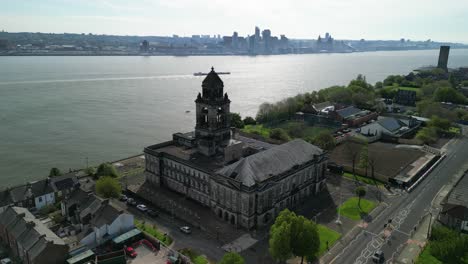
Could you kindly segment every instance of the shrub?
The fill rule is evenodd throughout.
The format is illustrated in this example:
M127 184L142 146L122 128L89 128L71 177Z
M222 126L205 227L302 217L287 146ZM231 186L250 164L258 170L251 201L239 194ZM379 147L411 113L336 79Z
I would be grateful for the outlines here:
M280 128L275 128L270 131L270 138L279 140L284 141L288 141L289 139L289 137L285 130L284 130Z

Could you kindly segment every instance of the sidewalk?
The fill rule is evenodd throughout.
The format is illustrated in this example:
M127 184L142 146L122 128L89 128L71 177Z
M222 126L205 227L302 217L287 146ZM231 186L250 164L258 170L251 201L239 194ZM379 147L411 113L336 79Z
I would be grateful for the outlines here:
M431 206L430 213L427 214L422 218L417 226L416 230L408 241L406 245L395 261L395 263L407 264L408 263L414 263L417 259L424 248L427 242L428 236L428 231L436 220L441 209L441 204L447 195L449 194L453 187L458 181L464 175L466 170L468 170L468 165L463 166L459 172L451 178L450 182L442 187L436 195L432 201Z

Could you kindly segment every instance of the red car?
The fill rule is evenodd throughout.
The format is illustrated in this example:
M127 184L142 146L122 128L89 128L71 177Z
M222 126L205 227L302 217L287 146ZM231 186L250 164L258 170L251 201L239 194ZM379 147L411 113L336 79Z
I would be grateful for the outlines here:
M137 256L137 252L133 249L135 248L130 247L126 247L125 249L126 255L131 256L129 257L135 258Z

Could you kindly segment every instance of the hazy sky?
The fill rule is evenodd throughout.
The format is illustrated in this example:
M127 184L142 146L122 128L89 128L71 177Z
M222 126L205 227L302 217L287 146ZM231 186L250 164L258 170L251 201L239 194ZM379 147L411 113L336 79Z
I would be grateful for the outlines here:
M255 24L262 29L267 28L271 29L273 35L285 34L291 38L314 38L329 31L337 39L393 39L408 38L412 40L421 40L432 39L438 41L451 41L468 43L468 0L0 0L0 29L12 32L27 31L37 32L114 34L123 35L173 35L211 34L231 35L233 31L238 31L240 35L252 34Z

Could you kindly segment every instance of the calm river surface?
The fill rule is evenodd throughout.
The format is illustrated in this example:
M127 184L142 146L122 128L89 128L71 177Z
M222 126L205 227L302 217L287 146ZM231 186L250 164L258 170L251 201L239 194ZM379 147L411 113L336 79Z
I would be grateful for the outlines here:
M193 72L208 72L213 65L217 71L230 71L231 75L221 76L231 100L231 110L244 116L249 115L255 116L258 106L263 102L274 102L285 97L334 85L346 84L360 73L364 74L372 84L391 74L405 74L418 67L436 64L439 50L419 51L370 52L366 53L260 56L142 57L0 57L0 188L46 177L51 167L58 167L64 171L85 166L87 156L91 164L114 160L142 152L144 146L170 139L173 132L191 130L194 126L194 101L201 88L202 77L193 76ZM468 50L451 50L449 67L468 66Z

